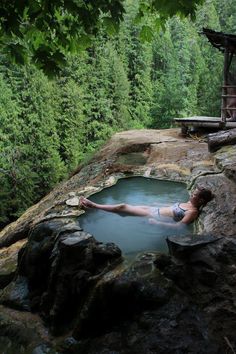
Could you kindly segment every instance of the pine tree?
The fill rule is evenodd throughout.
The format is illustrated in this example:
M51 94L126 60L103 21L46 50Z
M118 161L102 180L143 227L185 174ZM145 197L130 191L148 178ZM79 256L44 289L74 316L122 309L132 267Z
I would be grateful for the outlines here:
M2 142L2 159L1 164L3 170L7 172L2 175L4 182L4 186L9 189L7 193L8 197L8 206L5 213L6 217L10 220L18 216L27 208L38 200L50 190L64 175L65 169L58 152L59 144L51 98L53 90L51 84L45 76L34 68L20 69L16 67L10 67L5 73L5 77L1 80L3 95L2 94L1 110L5 112L6 120L2 113L2 133L1 135L6 143ZM9 99L9 96L15 98Z
M136 2L127 2L127 13L126 20L121 30L126 34L123 35L125 46L125 52L127 67L127 76L130 83L130 103L129 110L132 120L133 120L132 125L137 128L147 127L151 125L151 121L150 106L152 105L153 97L153 89L151 79L152 53L152 46L150 42L142 42L141 37L142 26L138 24L134 24L133 22L138 10Z
M0 75L0 115L1 119L0 132L0 181L1 185L0 194L0 227L12 220L12 214L17 210L18 206L17 202L15 200L15 193L17 185L20 180L17 157L17 151L19 151L18 143L22 136L22 131L17 128L19 128L18 111L19 109L10 87L6 83L2 75Z
M129 98L130 84L127 77L126 66L118 52L115 46L115 41L109 41L106 46L107 51L107 60L109 64L108 69L109 67L108 78L109 82L107 94L111 103L111 108L113 119L112 124L114 131L122 130L130 127L130 121L129 104L130 106Z
M179 100L179 85L180 79L178 69L178 63L174 54L175 52L169 28L167 25L166 31L156 35L153 42L153 65L152 74L153 80L154 102L151 110L154 128L168 128L171 124L171 118L177 116L181 100Z
M82 160L83 158L85 148L84 143L85 129L84 104L84 94L80 82L83 73L79 66L82 60L78 58L73 60L68 60L67 68L64 69L57 80L54 84L54 92L53 97L55 114L54 118L56 123L56 130L59 137L59 150L60 156L64 163L68 172L70 172L76 168Z
M115 130L115 118L113 114L113 103L111 93L111 74L110 65L109 48L101 33L101 36L97 39L96 44L89 50L86 62L87 69L83 78L84 94L84 109L86 129L86 151L91 152L99 146L112 135Z

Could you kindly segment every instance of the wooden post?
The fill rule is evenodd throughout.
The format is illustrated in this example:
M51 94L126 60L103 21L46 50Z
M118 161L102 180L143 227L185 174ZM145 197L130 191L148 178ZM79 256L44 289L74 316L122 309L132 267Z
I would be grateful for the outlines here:
M222 122L226 123L226 117L227 113L226 109L227 105L227 97L228 89L227 91L228 81L228 74L229 66L228 68L229 56L229 51L227 46L225 47L224 58L224 68L223 77L222 96L221 115Z

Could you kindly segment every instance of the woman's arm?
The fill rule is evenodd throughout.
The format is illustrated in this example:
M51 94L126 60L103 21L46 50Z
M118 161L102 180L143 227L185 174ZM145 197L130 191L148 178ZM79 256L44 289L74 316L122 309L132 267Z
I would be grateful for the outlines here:
M180 222L184 224L189 224L191 223L198 218L198 212L197 210L195 211L188 211L186 212L184 217Z
M148 220L150 224L157 225L165 226L166 227L175 229L185 225L180 221L181 222L174 222L174 223L170 221L171 222L157 220L155 219L151 218Z

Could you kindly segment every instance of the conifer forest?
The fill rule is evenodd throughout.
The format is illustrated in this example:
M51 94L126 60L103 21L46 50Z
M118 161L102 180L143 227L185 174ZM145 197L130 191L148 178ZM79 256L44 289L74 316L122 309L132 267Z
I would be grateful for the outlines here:
M124 18L120 25L119 31L108 34L102 26L89 45L75 55L68 54L65 65L52 77L32 63L19 65L9 60L3 53L0 57L0 228L17 218L29 207L38 201L57 184L67 178L82 163L86 163L93 153L115 132L131 129L163 129L173 127L173 118L197 115L216 117L220 115L223 62L223 54L211 45L201 33L203 27L236 35L236 0L207 0L197 7L195 18L172 16L163 26L157 21L150 20L150 27L141 26L137 18L137 0L126 0Z

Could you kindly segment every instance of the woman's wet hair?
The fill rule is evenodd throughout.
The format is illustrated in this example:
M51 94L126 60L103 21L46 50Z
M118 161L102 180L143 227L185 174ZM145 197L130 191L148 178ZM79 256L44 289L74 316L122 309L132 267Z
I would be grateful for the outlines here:
M198 195L198 197L204 201L203 204L204 205L205 205L209 202L214 198L214 194L209 189L202 187L197 187Z

